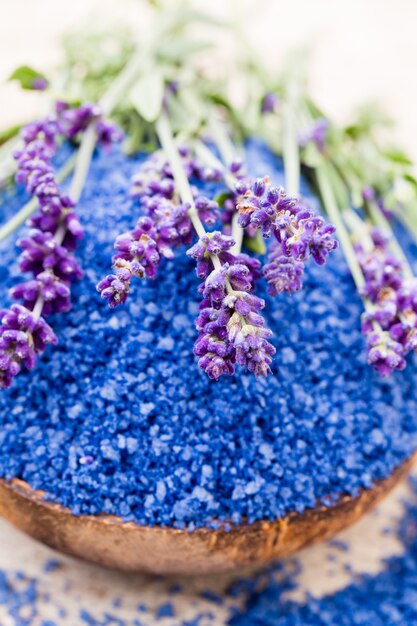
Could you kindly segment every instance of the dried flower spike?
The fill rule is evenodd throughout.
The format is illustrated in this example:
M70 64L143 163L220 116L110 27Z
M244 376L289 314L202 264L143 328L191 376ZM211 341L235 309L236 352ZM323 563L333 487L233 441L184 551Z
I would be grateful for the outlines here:
M110 308L125 303L129 292L132 278L155 278L162 258L173 258L175 248L192 243L193 228L189 213L190 206L186 203L181 202L169 164L159 153L155 153L143 164L133 180L132 196L139 200L144 215L140 217L134 229L118 236L115 241L114 247L117 251L113 258L114 273L110 274L97 284L97 289L103 298L107 300ZM216 180L220 174L211 168L207 168L194 157L188 148L182 147L180 151L181 162L188 177L199 181ZM194 189L195 207L203 224L213 225L217 219L218 207L216 202L198 194L198 189Z
M36 354L41 354L49 343L57 343L57 338L42 316L67 311L71 308L71 282L81 278L83 273L72 252L84 231L74 211L74 203L71 198L63 194L56 180L52 159L62 138L72 138L84 131L92 120L101 121L100 113L89 106L74 109L63 103L57 103L57 114L29 124L22 129L23 148L15 153L17 165L16 182L24 184L28 193L37 197L40 211L29 219L28 224L32 229L17 242L22 251L19 261L20 271L32 273L32 278L12 288L10 294L12 298L22 301L24 306L14 305L2 313L2 323L0 327L0 387L9 387L13 377L19 373L24 364L29 370L36 364ZM105 126L106 134L99 130L99 140L108 141L111 135L109 126Z

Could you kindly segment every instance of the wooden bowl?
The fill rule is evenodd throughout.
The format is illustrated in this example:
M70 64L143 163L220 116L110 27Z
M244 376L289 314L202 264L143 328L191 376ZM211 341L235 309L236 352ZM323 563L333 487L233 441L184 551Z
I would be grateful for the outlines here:
M243 567L261 565L275 559L287 556L312 543L330 538L359 519L372 508L406 475L417 457L417 453L394 471L391 476L378 482L373 488L364 490L355 498L343 496L332 507L318 506L301 514L293 513L284 518L273 521L263 521L235 526L228 532L224 530L198 529L192 532L169 528L140 526L113 516L76 516L60 505L45 501L42 492L32 490L27 483L17 479L10 481L0 480L0 514L20 530L61 552L117 570L166 574L196 575L237 570Z

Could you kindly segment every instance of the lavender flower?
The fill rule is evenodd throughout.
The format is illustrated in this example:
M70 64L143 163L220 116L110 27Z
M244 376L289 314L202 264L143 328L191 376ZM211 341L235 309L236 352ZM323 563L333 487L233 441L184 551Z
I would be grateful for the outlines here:
M298 291L302 288L302 278L304 271L304 263L293 258L287 256L283 253L281 245L275 240L269 250L267 263L264 265L263 272L265 278L268 284L268 294L275 296L284 292L291 293Z
M335 228L318 215L303 202L295 198L288 197L282 188L273 187L267 178L258 178L242 195L237 205L240 225L244 228L251 226L261 231L264 237L273 237L273 241L264 270L264 275L269 285L269 292L274 295L285 291L290 293L299 290L302 286L302 277L305 263L310 256L320 266L326 262L329 253L337 247L337 242L333 236Z
M42 77L43 76L39 76L34 78L33 77L31 88L35 90L39 90L42 91L46 90L49 84L46 78Z
M362 330L367 340L368 352L368 362L383 376L388 376L394 369L402 370L406 365L405 358L410 351L417 350L417 287L416 282L405 281L403 264L389 252L389 238L378 229L372 229L371 234L372 248L366 251L361 243L355 244L355 251L365 279L365 284L361 295L369 302L367 309L362 318Z
M404 359L404 349L402 344L392 339L389 332L378 330L370 333L367 337L368 355L368 362L381 376L386 377L394 370L402 370L406 367L406 363Z
M116 125L110 121L103 118L103 113L99 105L90 103L85 103L78 107L72 107L69 103L58 101L55 107L60 125L62 135L69 140L73 140L86 130L89 125L95 122L95 128L97 135L97 140L102 146L107 148L113 143L119 142L123 139L124 135Z
M268 92L263 96L261 104L261 114L274 113L278 109L279 101L278 96L272 92Z
M81 278L83 273L72 252L84 231L74 211L74 202L62 192L56 181L52 160L61 138L73 138L83 131L92 120L97 120L98 141L108 142L116 137L112 126L104 122L98 109L88 105L75 109L64 103L57 103L55 115L50 115L43 120L32 122L22 129L23 148L15 153L17 165L16 182L24 184L28 193L35 196L39 203L39 212L28 220L31 230L17 242L22 251L19 261L20 271L32 273L31 279L14 287L10 292L12 297L23 302L25 306L15 305L2 313L2 324L0 328L0 387L9 387L14 376L20 372L22 365L30 369L35 365L37 354L41 354L48 343L56 343L57 339L42 317L57 312L65 312L71 308L70 283Z
M5 311L0 311L0 387L10 388L13 378L21 371L23 364L27 369L31 369L36 365L37 355L43 354L48 344L57 344L57 338L50 327L42 318L38 319L29 311L25 307L15 304Z
M114 264L115 274L110 274L98 283L97 288L103 298L108 300L109 308L114 308L118 305L125 303L130 289L131 278L133 277L132 266L129 262L119 258Z
M190 206L180 200L169 166L161 154L157 153L148 158L133 179L132 196L140 201L144 215L138 221L134 229L117 237L114 246L117 251L113 258L114 273L110 274L97 284L97 289L102 297L108 301L109 306L113 307L125 303L130 289L132 277L154 279L162 258L173 258L175 248L192 243L193 227L189 214ZM209 171L194 157L188 148L181 148L180 153L182 161L188 176L200 180L211 180L219 175L213 170ZM216 202L198 194L197 189L193 189L196 209L202 222L212 226L217 220L218 206Z
M265 306L264 300L245 292L231 292L224 300L223 305L229 308L232 314L228 323L228 339L236 350L236 361L239 365L246 366L249 371L253 372L256 376L261 375L265 376L269 372L272 358L276 351L273 345L267 341L272 335L272 331L265 327L265 322L260 312Z
M199 335L195 345L195 353L199 358L199 366L212 378L217 379L223 374L233 374L236 363L246 367L257 375L267 375L275 349L267 340L272 334L265 324L260 312L265 302L250 293L258 276L260 262L245 265L245 255L233 256L229 251L234 244L234 240L216 231L201 238L186 253L197 261L197 276L205 279L200 287L203 297L200 314L195 322ZM214 256L218 261L216 268L213 263Z
M327 132L330 126L329 121L325 118L317 118L312 128L304 135L299 139L299 143L301 147L305 147L309 142L313 142L321 153L323 153L325 148Z

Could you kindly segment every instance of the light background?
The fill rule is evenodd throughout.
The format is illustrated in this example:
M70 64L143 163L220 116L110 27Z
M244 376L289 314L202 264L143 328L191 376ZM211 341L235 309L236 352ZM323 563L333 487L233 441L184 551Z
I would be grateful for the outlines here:
M352 108L368 99L380 102L397 121L396 135L417 161L417 117L416 112L417 90L417 2L411 0L246 0L195 0L195 5L206 11L230 16L234 5L239 7L252 41L265 55L272 66L279 66L289 49L302 45L311 45L313 50L310 81L314 96L330 115L345 120ZM18 122L36 112L37 95L21 94L16 85L3 85L3 81L18 64L29 63L42 69L54 64L59 58L59 40L65 31L85 23L109 22L113 24L128 19L132 24L141 22L141 0L0 0L0 123ZM227 38L221 43L227 47Z
M280 66L289 49L300 45L312 45L313 51L310 80L312 91L319 104L338 120L346 119L351 109L367 100L379 101L397 121L396 137L417 160L417 118L415 113L417 98L416 68L417 52L417 2L413 0L261 0L235 1L240 6L252 41L266 55L271 66ZM0 126L29 119L39 111L42 95L20 92L17 85L3 82L17 65L27 63L45 71L59 60L59 42L63 32L86 23L141 20L140 0L0 0ZM62 568L52 576L42 572L42 564L53 553L12 529L6 522L0 521L0 567L6 570L23 569L29 575L38 578L41 591L50 592L55 603L68 609L68 617L56 623L77 625L79 606L88 607L99 616L107 609L112 610L112 600L117 596L123 597L123 605L118 614L128 620L136 614L135 606L139 601L157 606L165 600L168 583L140 576L127 577L103 571L67 558L62 559ZM393 536L382 536L379 532L401 512L398 496L405 493L403 486L399 492L390 497L376 514L369 516L343 536L352 544L351 552L346 558L359 571L377 571L381 566L380 558L401 550ZM343 566L344 557L329 565L329 546L323 545L305 550L300 556L304 569L300 579L304 588L317 594L331 591L346 584L350 580ZM195 608L190 608L196 592L190 589L187 596L179 596L176 600L178 619L163 621L166 626L174 624L200 610L214 608L198 601ZM201 0L195 4L200 8L223 15L230 14L230 3L220 0ZM40 624L43 617L56 618L54 605L40 600L38 616L33 620L33 626ZM192 588L221 590L226 583L221 576L214 580L194 581ZM10 626L15 623L0 605L0 624ZM217 622L224 625L225 609L219 608ZM155 623L152 613L142 618L147 626ZM226 37L218 45L228 46Z

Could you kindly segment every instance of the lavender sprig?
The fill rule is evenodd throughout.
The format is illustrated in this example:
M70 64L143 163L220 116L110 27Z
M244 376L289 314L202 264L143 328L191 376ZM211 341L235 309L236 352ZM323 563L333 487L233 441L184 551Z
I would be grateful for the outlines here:
M37 316L26 308L20 305L14 304L9 309L0 311L0 387L7 388L11 386L14 377L19 374L23 366L30 370L35 367L38 355L42 354L49 344L56 344L58 340L52 329L43 318Z
M61 137L69 137L69 127L61 118L59 106L56 115L51 115L42 120L28 124L22 131L23 148L15 154L17 165L16 182L25 184L28 192L37 198L40 208L39 213L31 218L28 223L33 229L17 243L22 250L19 263L22 272L30 272L34 278L11 289L11 297L24 301L24 306L14 305L1 313L0 340L0 387L9 388L14 377L21 371L23 365L30 369L36 365L36 355L42 354L48 344L57 342L57 338L43 317L55 312L62 312L70 310L70 283L82 277L82 271L72 252L84 232L74 211L75 203L78 199L96 140L96 129L92 126L85 128L84 123L91 124L92 118L86 117L83 107L72 110L72 120L83 119L79 132L86 130L79 156L71 189L74 200L62 192L57 182L52 160Z
M363 315L362 322L363 332L367 340L368 350L368 361L382 376L386 376L396 369L403 370L406 366L405 358L409 352L417 350L417 284L415 280L405 279L404 264L389 251L390 237L375 228L371 230L368 240L368 249L361 243L355 243L355 250L365 278L365 283L360 294L372 304Z
M195 353L199 358L199 366L212 378L217 380L222 374L233 374L236 364L243 366L256 375L267 375L275 349L267 340L273 333L265 326L265 322L260 312L265 306L265 302L251 293L255 282L259 275L260 262L249 258L244 255L234 256L229 252L235 243L233 239L215 231L200 238L196 244L186 252L197 261L197 276L205 279L198 290L204 295L196 325L199 335L195 345Z
M414 280L405 279L403 263L389 250L389 237L376 228L368 235L366 225L354 214L345 209L345 221L350 216L349 220L353 233L357 233L358 241L354 246L337 205L328 174L328 166L323 162L316 170L318 186L327 211L336 224L340 241L353 278L364 303L365 311L362 317L362 330L366 339L368 352L368 363L380 374L385 377L395 370L402 370L406 365L405 357L410 350L415 349L414 341L417 324L417 286Z
M239 222L243 229L251 226L261 231L265 238L273 237L273 244L269 253L268 261L264 268L264 275L270 287L270 294L278 294L284 291L291 293L301 288L302 284L301 279L304 269L304 264L310 256L320 266L326 262L329 253L336 249L337 242L333 235L336 227L329 224L302 201L297 198L287 196L283 188L277 188L271 185L268 179L257 179L243 195L237 206L239 213Z
M175 248L192 243L193 227L189 212L191 207L190 202L182 202L177 189L170 164L160 153L154 153L143 165L133 179L132 196L139 201L144 214L137 222L135 228L117 237L114 246L117 252L113 257L113 265L114 273L107 275L97 286L97 290L112 308L126 302L133 278L155 278L162 258L173 258ZM180 147L179 152L187 178L202 181L220 180L220 173L214 169L206 167L194 156L188 147ZM201 222L208 225L214 225L218 216L218 206L216 202L200 195L196 188L192 188L192 200Z

